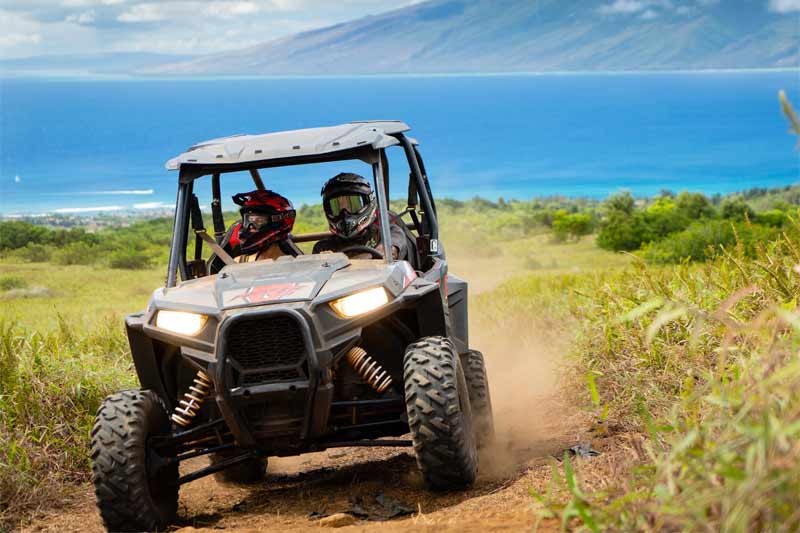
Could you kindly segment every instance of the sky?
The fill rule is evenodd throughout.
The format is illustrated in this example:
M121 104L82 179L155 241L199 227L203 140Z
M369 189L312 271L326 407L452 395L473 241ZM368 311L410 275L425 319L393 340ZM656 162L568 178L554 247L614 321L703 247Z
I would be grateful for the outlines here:
M179 54L204 54L245 47L279 38L296 32L330 25L402 7L422 0L104 0L0 0L0 58L15 58L49 54L66 54L122 51ZM717 4L726 0L694 0L688 3L681 0L605 0L597 10L601 15L653 18L666 9L696 9L703 5ZM800 0L756 0L766 2L769 12L800 14Z
M154 52L177 54L204 54L226 49L240 48L282 37L300 31L329 25L402 7L416 2L412 0L173 0L152 1L131 0L1 0L0 5L0 58L14 58L48 54L64 54L121 51Z

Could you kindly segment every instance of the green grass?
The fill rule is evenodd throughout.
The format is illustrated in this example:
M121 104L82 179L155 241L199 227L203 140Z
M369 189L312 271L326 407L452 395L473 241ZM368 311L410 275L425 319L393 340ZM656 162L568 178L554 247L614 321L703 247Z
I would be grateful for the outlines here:
M49 263L28 263L22 264L0 263L0 279L15 279L29 287L47 287L49 296L37 297L3 298L0 308L0 320L36 331L51 331L57 328L59 315L63 316L75 327L91 329L98 321L115 320L121 327L124 315L144 308L153 290L164 283L166 268L161 267L144 270L122 270L82 265L57 266Z

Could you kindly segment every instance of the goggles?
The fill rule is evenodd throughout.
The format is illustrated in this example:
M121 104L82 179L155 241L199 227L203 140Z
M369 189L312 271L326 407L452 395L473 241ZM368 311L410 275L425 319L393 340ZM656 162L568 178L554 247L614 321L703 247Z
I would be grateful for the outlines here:
M357 214L370 204L371 199L367 195L361 194L346 194L334 197L327 200L326 203L327 211L330 216L337 216L343 212L350 214Z
M295 213L294 211L288 211L284 213L271 215L267 214L246 212L242 214L242 224L243 228L258 231L275 227L279 227L281 222L286 219L294 217Z

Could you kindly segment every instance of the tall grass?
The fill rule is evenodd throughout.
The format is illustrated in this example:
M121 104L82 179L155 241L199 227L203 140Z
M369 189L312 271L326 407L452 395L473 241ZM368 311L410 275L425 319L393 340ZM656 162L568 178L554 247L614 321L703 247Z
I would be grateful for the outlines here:
M20 514L58 495L65 482L84 481L89 477L88 449L89 433L94 414L102 399L112 391L133 386L134 380L125 337L118 321L101 323L90 331L76 330L65 320L58 316L58 327L47 333L22 329L8 322L0 322L0 527L13 524Z
M800 315L797 308L800 283L800 227L796 222L773 242L759 244L754 255L740 243L730 249L718 248L715 259L703 264L681 264L670 268L649 266L639 262L624 271L560 278L544 285L542 280L519 281L505 287L512 311L535 312L537 308L559 309L579 327L571 369L573 390L585 390L586 374L590 374L590 394L582 393L586 407L605 420L614 433L636 436L637 450L629 464L615 467L602 483L580 484L581 464L574 473L568 460L554 474L559 489L542 498L544 512L561 518L565 528L590 530L745 531L800 531ZM564 303L553 307L560 291Z

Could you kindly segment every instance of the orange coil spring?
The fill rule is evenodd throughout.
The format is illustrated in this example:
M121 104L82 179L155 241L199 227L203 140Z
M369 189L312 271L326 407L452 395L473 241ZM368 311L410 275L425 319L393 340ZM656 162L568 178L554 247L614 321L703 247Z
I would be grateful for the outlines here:
M353 347L346 355L347 360L361 377L374 389L379 393L385 392L392 385L392 378L377 362L367 355L366 351L360 347Z
M207 374L202 371L198 371L197 375L189 389L184 395L184 399L181 400L171 416L171 420L178 425L184 427L189 426L197 414L204 400L210 391L212 383Z

